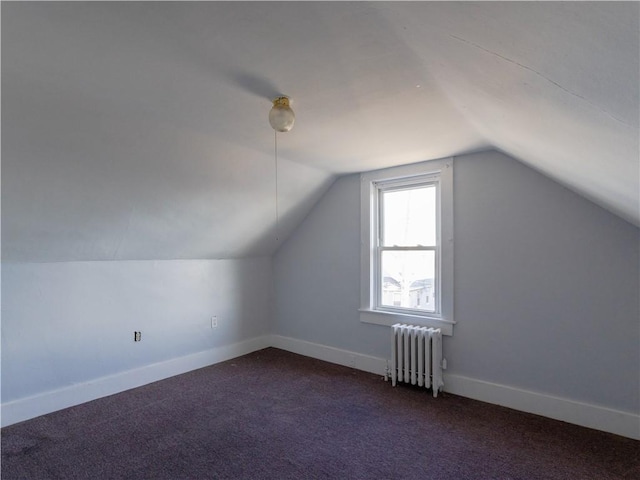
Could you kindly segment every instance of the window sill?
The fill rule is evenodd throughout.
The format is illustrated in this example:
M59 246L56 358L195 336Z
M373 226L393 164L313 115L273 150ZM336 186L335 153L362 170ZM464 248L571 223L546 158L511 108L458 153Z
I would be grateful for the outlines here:
M361 322L366 323L387 326L391 326L397 323L404 323L441 329L442 335L453 336L453 327L455 321L446 320L438 318L407 314L377 311L368 309L359 309Z

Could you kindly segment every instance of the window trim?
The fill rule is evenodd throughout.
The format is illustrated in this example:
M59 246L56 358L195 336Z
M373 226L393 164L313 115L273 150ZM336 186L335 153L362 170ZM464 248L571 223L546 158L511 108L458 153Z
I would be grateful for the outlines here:
M361 281L360 318L361 322L390 326L398 322L440 328L444 335L452 335L455 322L453 315L453 157L373 171L361 174ZM439 183L438 194L439 207L437 232L440 251L438 266L439 274L440 296L439 301L440 311L435 313L427 312L421 315L417 310L401 311L386 307L382 309L377 309L377 271L379 267L377 259L378 211L378 185L391 186L407 185L433 182L435 180Z

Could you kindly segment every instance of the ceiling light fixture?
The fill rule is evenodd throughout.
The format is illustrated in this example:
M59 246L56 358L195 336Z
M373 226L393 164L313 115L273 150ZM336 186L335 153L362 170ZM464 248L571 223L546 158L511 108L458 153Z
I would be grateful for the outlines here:
M284 95L273 99L273 105L269 113L269 122L274 131L274 151L275 163L274 167L275 171L275 220L276 242L279 242L279 222L278 199L278 157L277 132L287 132L292 129L295 119L295 115L290 106L290 99Z
M272 128L278 132L287 132L291 130L295 121L295 115L290 106L290 101L288 97L284 96L280 96L273 100L273 106L269 113L269 121Z

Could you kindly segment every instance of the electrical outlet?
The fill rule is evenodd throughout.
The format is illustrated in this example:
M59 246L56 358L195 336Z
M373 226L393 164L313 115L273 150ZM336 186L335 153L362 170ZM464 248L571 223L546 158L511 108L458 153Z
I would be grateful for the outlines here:
M211 319L211 328L217 328L218 324L218 317L216 316L212 316Z
M134 342L138 342L141 341L141 332L139 331L134 331Z

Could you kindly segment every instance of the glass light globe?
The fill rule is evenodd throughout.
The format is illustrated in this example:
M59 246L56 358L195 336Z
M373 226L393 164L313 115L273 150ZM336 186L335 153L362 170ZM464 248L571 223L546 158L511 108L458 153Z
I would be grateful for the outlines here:
M295 119L295 115L289 104L289 99L286 97L279 97L273 100L273 106L269 113L269 122L273 129L279 132L287 132L292 129Z

